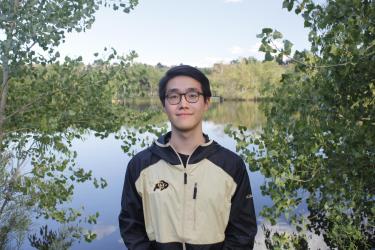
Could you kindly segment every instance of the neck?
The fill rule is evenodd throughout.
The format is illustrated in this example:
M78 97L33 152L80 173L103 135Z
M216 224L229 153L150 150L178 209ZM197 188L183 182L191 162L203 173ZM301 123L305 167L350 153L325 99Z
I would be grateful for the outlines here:
M194 132L194 131L185 132L181 131L177 131L172 129L171 140L170 138L170 143L177 152L183 154L187 155L191 155L195 149L197 147L205 142L204 136L203 135L202 130Z

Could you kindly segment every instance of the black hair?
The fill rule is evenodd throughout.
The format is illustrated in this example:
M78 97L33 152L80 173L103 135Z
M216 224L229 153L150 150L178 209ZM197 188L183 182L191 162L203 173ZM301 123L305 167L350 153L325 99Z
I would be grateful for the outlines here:
M211 93L209 81L208 79L201 71L194 67L187 65L181 65L170 68L166 73L165 76L160 79L159 84L159 97L164 107L165 103L166 87L169 80L177 76L187 76L192 78L200 82L202 89L205 102L210 96L211 98Z

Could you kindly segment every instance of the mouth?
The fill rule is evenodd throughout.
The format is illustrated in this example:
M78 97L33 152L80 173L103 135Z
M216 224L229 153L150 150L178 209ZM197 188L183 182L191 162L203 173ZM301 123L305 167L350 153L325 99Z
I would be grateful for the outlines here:
M180 114L176 114L176 116L189 116L193 114L190 113L178 113Z

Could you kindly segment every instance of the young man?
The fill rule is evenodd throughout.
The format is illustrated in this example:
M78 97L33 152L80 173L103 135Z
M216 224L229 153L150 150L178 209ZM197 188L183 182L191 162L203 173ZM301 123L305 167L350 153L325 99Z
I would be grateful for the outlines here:
M252 249L257 228L252 195L248 176L244 162L238 155L224 148L214 141L210 140L202 131L202 122L204 113L208 110L211 94L209 81L203 73L191 66L181 65L170 69L159 83L159 96L171 124L171 131L154 142L152 146L134 156L127 168L121 203L122 208L119 217L119 222L121 235L127 247L131 250L164 249Z

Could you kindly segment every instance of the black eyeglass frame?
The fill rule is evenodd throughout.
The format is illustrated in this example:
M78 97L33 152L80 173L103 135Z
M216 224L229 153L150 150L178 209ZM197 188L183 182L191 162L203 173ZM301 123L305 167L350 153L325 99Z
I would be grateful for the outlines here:
M165 99L167 100L170 105L177 105L181 103L182 97L183 95L185 99L188 103L197 103L199 100L199 95L203 96L205 95L201 92L193 90L190 90L184 93L173 92L165 95ZM169 99L168 98L170 94L175 94L179 95L179 101L176 103L171 103ZM194 93L198 94L197 96L197 100L195 101L189 101L186 95L190 93Z

